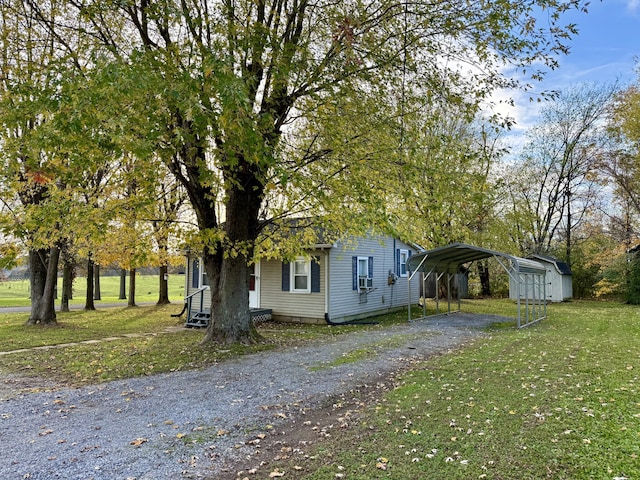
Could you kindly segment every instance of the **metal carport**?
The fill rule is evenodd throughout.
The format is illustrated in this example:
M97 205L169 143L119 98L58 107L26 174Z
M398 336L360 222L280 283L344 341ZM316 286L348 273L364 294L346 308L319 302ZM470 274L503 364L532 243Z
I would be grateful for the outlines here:
M446 273L446 281L448 304L448 311L451 312L451 305L450 284L452 276L459 271L460 266L485 258L495 258L507 273L517 286L517 324L518 328L532 324L546 317L546 267L537 261L461 243L452 244L412 255L408 260L407 264L409 271L408 280L409 284L408 313L411 322L411 282L418 273L423 273L423 283L429 275L435 275L436 281L436 300L438 296L438 283ZM460 300L458 294L458 312L460 309ZM524 316L522 310L523 306L525 309Z

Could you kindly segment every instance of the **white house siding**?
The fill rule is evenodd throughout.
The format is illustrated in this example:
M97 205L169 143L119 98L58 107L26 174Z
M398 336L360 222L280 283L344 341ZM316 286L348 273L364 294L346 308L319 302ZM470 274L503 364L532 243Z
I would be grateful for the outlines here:
M282 261L276 260L262 261L260 273L260 308L272 309L272 316L273 320L306 323L325 323L326 264L326 251L318 250L312 254L318 261L320 268L320 277L319 292L302 293L283 291L282 284Z
M362 238L355 242L339 243L331 247L316 250L311 255L318 259L319 271L319 289L310 293L300 293L283 290L283 263L278 260L262 260L260 266L260 308L271 309L273 320L309 323L325 323L328 317L329 321L338 323L383 313L407 306L408 278L400 276L398 269L398 250L406 250L410 253L415 253L415 248L389 236L381 237ZM372 274L373 281L372 288L366 293L353 289L353 256L372 258L373 269ZM193 286L193 258L189 258L188 268L186 273L187 295L197 292L198 288ZM413 303L418 302L420 282L413 281L411 286ZM206 310L210 307L210 290L204 292L203 305ZM192 310L199 311L200 295L195 295ZM394 282L389 283L390 274Z
M186 298L199 291L202 283L202 272L197 271L198 287L194 287L194 261L198 261L198 269L202 268L202 261L192 257L187 257L187 268L185 274L185 286ZM192 310L196 312L203 310L209 310L211 303L211 294L209 288L207 288L201 294L197 294L192 297Z
M336 323L363 318L407 306L408 278L399 276L397 257L397 251L401 249L415 253L415 249L389 236L381 237L377 236L361 239L356 245L346 244L338 244L329 251L330 259L329 317L331 321ZM353 289L352 257L373 257L373 282L371 291L364 293ZM419 282L412 282L412 298L414 303L418 301ZM395 278L395 283L389 285L389 276L390 272Z

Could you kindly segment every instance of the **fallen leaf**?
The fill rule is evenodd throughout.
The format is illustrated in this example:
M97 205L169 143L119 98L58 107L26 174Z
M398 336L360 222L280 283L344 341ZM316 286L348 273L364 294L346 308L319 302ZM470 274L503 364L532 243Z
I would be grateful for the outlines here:
M138 447L147 442L149 440L145 438L138 438L130 442L130 445L132 445L136 447Z

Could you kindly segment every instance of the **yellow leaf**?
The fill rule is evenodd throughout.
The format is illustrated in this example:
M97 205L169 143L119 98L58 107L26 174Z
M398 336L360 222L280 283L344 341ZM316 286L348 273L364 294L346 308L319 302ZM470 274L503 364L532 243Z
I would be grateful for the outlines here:
M132 445L136 447L138 447L147 442L149 440L145 438L137 438L129 443Z
M282 477L285 475L285 472L282 472L277 469L275 470L269 474L270 479L271 478Z

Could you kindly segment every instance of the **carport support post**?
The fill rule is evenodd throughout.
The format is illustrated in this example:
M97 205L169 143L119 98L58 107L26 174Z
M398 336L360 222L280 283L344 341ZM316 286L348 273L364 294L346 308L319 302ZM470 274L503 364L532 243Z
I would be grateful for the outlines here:
M517 277L518 281L517 282L517 327L520 328L521 326L521 276L518 272Z
M439 307L439 284L440 276L436 271L435 280L435 287L436 307L436 314L440 314Z
M409 324L412 320L411 313L411 279L412 275L410 273L408 276L407 274L408 284L408 320Z
M447 291L448 313L451 313L451 280L452 276L451 274L447 272Z
M422 292L423 314L423 318L427 317L426 312L426 280L427 276L425 276L423 271L421 275Z
M529 275L525 273L525 305L526 309L525 320L525 324L529 324L529 290L528 279Z

